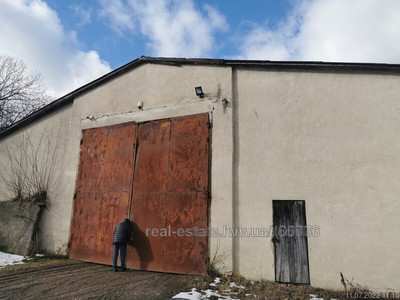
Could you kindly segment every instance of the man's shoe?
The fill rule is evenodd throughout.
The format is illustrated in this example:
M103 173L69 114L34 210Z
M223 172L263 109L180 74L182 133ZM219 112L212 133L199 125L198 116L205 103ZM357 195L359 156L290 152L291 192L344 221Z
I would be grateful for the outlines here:
M128 270L124 267L122 267L121 270L121 272L124 272Z
M114 267L113 272L118 272L118 270L119 269L115 268Z

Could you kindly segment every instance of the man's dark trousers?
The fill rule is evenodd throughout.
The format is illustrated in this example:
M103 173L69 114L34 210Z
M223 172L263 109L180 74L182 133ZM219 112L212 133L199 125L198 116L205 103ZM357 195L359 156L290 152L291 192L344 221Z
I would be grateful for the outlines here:
M118 252L120 253L121 265L121 269L125 269L125 262L126 254L127 244L114 243L114 247L113 264L113 268L116 269L117 267L118 256Z

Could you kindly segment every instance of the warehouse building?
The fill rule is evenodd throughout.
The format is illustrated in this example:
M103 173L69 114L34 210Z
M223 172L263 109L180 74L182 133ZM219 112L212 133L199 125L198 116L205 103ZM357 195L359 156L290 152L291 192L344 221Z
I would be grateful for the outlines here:
M234 272L249 278L341 289L343 282L378 291L399 290L400 241L398 234L400 227L400 140L400 65L308 62L287 62L141 57L55 101L0 133L0 160L6 168L11 166L9 151L21 153L21 142L28 141L51 179L47 191L50 204L40 219L41 247L49 252L66 254L71 258L105 264L112 264L112 236L115 225L129 217L135 224L135 239L128 249L127 268L190 274L205 274L210 263L222 272ZM0 181L2 187L1 201L11 200L13 194L6 192L5 183Z

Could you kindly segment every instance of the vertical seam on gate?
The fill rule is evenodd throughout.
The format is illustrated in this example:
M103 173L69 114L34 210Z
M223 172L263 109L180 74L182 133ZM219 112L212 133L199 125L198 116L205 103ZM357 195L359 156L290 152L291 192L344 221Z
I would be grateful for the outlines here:
M167 119L170 125L169 127L170 133L169 131L168 150L168 154L167 173L165 186L164 201L164 205L167 203L166 200L169 193L169 187L168 182L170 177L170 173L171 161L170 162L171 154L172 139L173 129L174 119L170 118ZM163 213L165 213L163 220L163 223L166 228L167 226L167 216L166 214L167 212L165 207L163 207ZM162 244L162 254L163 256L161 262L164 267L165 247L165 240ZM162 208L161 203L163 197L159 197L160 205Z
M207 217L207 230L208 230L211 224L210 225L211 216L210 212L211 206L211 186L212 182L211 179L212 147L212 112L207 113L207 120L209 124L209 126L207 126L207 133L208 139L207 148L208 156L207 161L208 159L207 182ZM206 261L207 262L211 263L210 258L211 260L210 245L211 245L210 241L210 237L208 234L207 241L207 254ZM206 267L207 267L207 263L206 263Z
M134 189L134 179L135 175L136 165L138 150L139 143L138 136L138 132L139 124L135 124L135 142L133 147L134 151L133 164L131 189L130 194L129 206L128 215L128 219L132 218L131 217L131 212L133 199Z

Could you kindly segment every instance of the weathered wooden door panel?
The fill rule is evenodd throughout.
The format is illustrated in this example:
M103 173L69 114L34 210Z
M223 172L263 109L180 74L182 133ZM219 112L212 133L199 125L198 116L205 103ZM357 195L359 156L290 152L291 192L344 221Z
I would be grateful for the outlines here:
M308 249L306 231L305 201L299 200L274 200L273 203L274 242L275 248L275 280L278 282L302 284L309 284Z
M82 139L81 152L74 207L69 246L69 258L108 264L112 264L112 248L113 228L124 218L128 216L132 185L133 164L136 136L136 124L132 122L113 126L84 130Z

